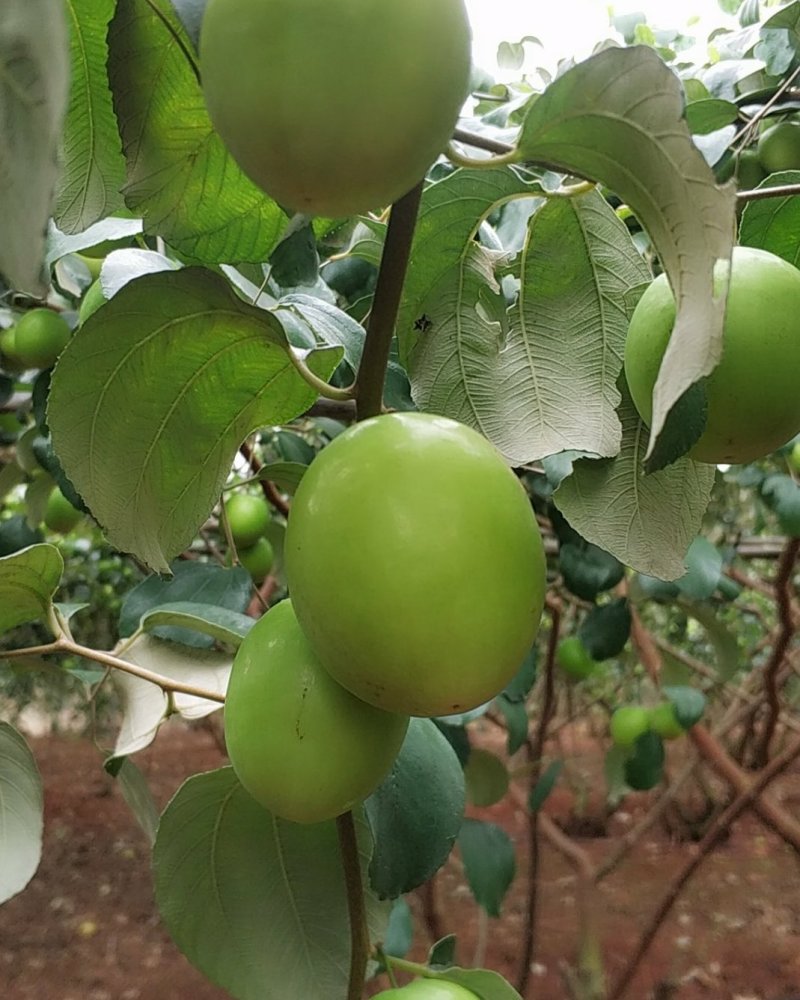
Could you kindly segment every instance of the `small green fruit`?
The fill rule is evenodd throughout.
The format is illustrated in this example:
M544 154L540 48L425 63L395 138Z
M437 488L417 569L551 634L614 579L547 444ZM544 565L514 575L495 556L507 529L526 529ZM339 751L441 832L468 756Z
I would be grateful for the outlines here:
M643 706L624 706L617 709L613 714L610 721L610 734L614 743L621 747L631 747L641 735L648 731L650 727L650 720L648 711Z
M274 561L274 554L272 546L267 538L262 537L252 546L237 549L238 558L240 563L250 574L256 584L260 584L269 574Z
M232 538L238 549L253 546L264 533L270 521L270 510L265 500L261 497L246 493L237 493L225 503L225 509Z
M741 152L737 158L735 170L739 190L751 190L757 187L767 175L763 167L758 153L752 149L746 149Z
M796 475L800 475L800 441L797 441L793 446L787 457L788 462L791 469Z
M758 155L762 166L768 174L788 170L795 170L800 168L800 123L791 121L784 121L772 126L764 131L761 135L758 142Z
M681 736L686 732L677 719L673 703L666 701L649 709L649 728L666 740L672 740Z
M289 599L274 606L247 633L235 657L225 703L225 737L230 760L243 786L259 803L279 817L298 823L315 823L334 818L348 810L371 793L388 772L404 740L409 718L377 710L351 695L328 675L314 654L298 624Z
M374 996L372 1000L477 1000L477 995L458 984L444 980L425 978L415 980L404 987L384 991Z
M598 663L591 656L579 636L569 636L559 642L556 652L556 661L559 667L571 678L575 680L583 680L597 671Z
M45 369L52 366L70 339L71 333L69 326L60 314L45 308L36 308L25 313L16 324L16 332L14 346L16 352L20 359L27 367Z
M83 515L63 494L60 488L56 486L50 495L47 502L44 515L44 523L51 531L63 534L69 533L80 521Z
M13 374L17 374L26 370L26 366L22 361L18 354L16 347L16 325L12 325L0 331L0 366L7 372Z

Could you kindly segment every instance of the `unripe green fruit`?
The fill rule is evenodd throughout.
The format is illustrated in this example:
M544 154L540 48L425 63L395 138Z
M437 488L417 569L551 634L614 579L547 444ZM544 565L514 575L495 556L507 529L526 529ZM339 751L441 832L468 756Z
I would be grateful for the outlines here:
M664 739L669 740L675 739L683 735L685 731L678 720L673 703L666 701L649 709L649 727Z
M458 984L444 980L422 978L416 980L401 988L385 990L374 996L372 1000L477 1000L477 995Z
M610 734L614 743L622 747L631 747L641 735L648 731L650 727L650 720L648 710L641 706L624 706L617 709L613 714L610 721Z
M591 656L579 636L569 636L559 642L556 652L556 661L558 665L567 675L576 680L581 680L587 678L595 672L598 666L597 662Z
M5 370L12 373L18 373L24 371L26 367L19 355L16 346L16 325L12 325L0 331L0 362Z
M767 175L762 164L758 153L752 149L746 149L741 152L737 158L736 171L737 184L740 190L751 190L757 187Z
M15 351L22 363L31 368L46 369L53 365L61 352L66 347L71 335L70 327L59 314L45 308L36 308L25 313L17 322L14 345Z
M800 475L800 441L797 441L793 446L787 457L788 462L790 467L795 474Z
M260 584L268 576L274 561L274 554L272 546L267 538L261 536L252 547L237 548L237 555L240 563L250 574L256 584Z
M69 533L80 521L83 515L63 494L60 488L56 486L48 498L43 519L46 526L52 531L63 534Z
M542 612L545 590L545 560L538 527L527 493L492 445L472 429L449 419L428 414L403 412L378 416L353 425L328 444L311 463L295 495L289 516L284 552L289 589L299 621L326 669L343 685L370 704L407 715L434 716L466 711L498 695L519 669L534 640Z
M281 205L306 214L341 217L384 207L412 189L448 143L468 89L470 66L470 30L462 0L220 0L209 0L202 22L199 51L203 90L212 122L243 171Z
M237 493L225 502L225 509L232 538L238 549L251 547L263 536L270 522L270 509L263 497L245 493Z
M784 121L770 127L761 134L758 143L758 155L762 166L768 174L783 171L800 169L800 122Z
M800 270L772 253L748 247L734 247L723 334L723 358L705 382L708 407L706 429L688 454L694 460L711 463L745 463L770 453L800 431L800 393L797 386L800 369ZM658 371L675 322L675 302L665 274L661 275L650 284L634 310L625 344L625 373L633 401L644 422L649 425L652 418L652 397Z
M373 791L389 770L404 740L409 718L387 713L361 702L334 681L321 666L299 626L290 601L286 600L270 609L247 633L235 657L225 703L225 738L232 765L244 788L261 804L279 817L298 823L320 822L343 814Z

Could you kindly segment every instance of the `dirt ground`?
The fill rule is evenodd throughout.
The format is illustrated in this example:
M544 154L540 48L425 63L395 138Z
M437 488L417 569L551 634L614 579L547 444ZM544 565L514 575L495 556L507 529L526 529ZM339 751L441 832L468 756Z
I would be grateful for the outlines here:
M175 949L161 925L153 903L147 844L118 790L102 770L100 752L87 740L48 736L31 742L45 782L46 828L41 868L25 891L0 908L0 1000L221 1000L229 995L208 983ZM748 815L700 871L661 932L641 974L626 995L629 1000L645 1000L665 978L678 984L676 992L659 994L677 1000L800 1000L800 860ZM526 815L507 797L500 805L472 813L502 825L518 843L519 870L500 919L480 922L454 855L436 881L436 904L444 930L459 934L459 961L467 966L483 955L483 964L515 979L521 952L520 934L526 906ZM598 890L603 949L611 979L621 969L649 915L693 845L673 842L661 827L649 834ZM568 864L545 844L542 855L538 943L527 999L545 1000L567 998L560 965L574 960L576 941L576 879ZM165 727L155 746L136 757L160 804L164 804L186 775L221 766L220 750L209 732L176 724ZM641 815L647 801L634 796L605 828L587 823L576 840L596 862L606 857L621 833ZM560 786L548 802L547 811L561 824L574 824L576 800ZM800 774L793 774L783 788L785 808L800 809ZM418 920L414 957L423 957L429 944L423 920ZM411 907L420 915L422 901L415 897Z

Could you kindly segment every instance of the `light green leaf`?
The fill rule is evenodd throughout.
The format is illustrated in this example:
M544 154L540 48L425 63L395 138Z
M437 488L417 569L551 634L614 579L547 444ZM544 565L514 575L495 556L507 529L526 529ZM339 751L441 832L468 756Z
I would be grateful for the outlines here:
M55 591L59 584L64 567L62 556L56 547L48 544L37 544L0 559L0 634L21 624L46 617Z
M2 500L17 486L25 481L26 475L19 465L15 460L0 466L0 500Z
M143 635L124 648L120 658L177 682L222 695L226 692L234 654L187 647ZM123 700L123 716L113 755L117 757L128 756L150 745L170 709L170 700L165 692L156 684L117 669L115 679ZM221 703L192 695L174 692L171 696L171 709L187 719L203 718L221 708Z
M742 215L739 240L741 244L769 251L783 258L796 267L800 265L800 195L785 195L784 196L752 201L746 204ZM800 171L784 171L772 174L759 184L759 188L789 185L797 185L800 181Z
M110 57L109 74L127 165L127 184L123 193L128 209L144 217L146 232L160 236L178 251L204 263L262 262L278 241L286 223L284 213L244 176L211 126L199 82L199 71L189 41L168 0L118 0L108 36Z
M146 837L151 847L155 844L159 815L156 804L146 780L139 768L128 758L119 759L111 758L112 766L122 794L130 809Z
M520 266L521 285L517 302L509 311L493 272L494 253L475 246L446 277L422 308L427 324L411 357L412 396L420 409L444 414L474 427L495 444L510 464L518 465L569 449L611 457L619 451L621 429L615 410L621 399L617 385L628 322L626 295L650 279L650 273L619 218L597 192L579 198L551 200L532 216Z
M215 605L209 605L187 602L179 602L161 606L147 613L143 618L141 624L144 632L150 632L161 626L172 626L197 632L238 648L243 638L255 622L253 618Z
M742 664L741 650L738 637L735 631L731 631L717 616L716 612L711 606L693 602L684 604L686 612L704 628L714 650L716 658L716 671L721 681L726 682L734 676ZM663 684L667 682L662 678Z
M0 217L2 224L0 243L0 271L12 287L43 296L48 284L43 268L46 224L50 214L59 167L58 156L69 85L68 32L62 5L51 0L3 0L0 28Z
M54 448L67 475L117 548L130 552L157 571L169 572L169 560L185 549L217 501L240 443L254 428L287 422L309 407L317 396L292 366L281 327L269 313L250 307L237 298L224 280L203 269L191 268L146 275L126 285L76 332L60 358L53 375L48 410ZM311 353L305 361L320 377L329 377L342 354L339 348Z
M684 559L690 543L699 531L703 514L709 502L716 468L683 457L667 468L649 475L644 474L642 462L648 433L625 390L619 413L623 428L622 447L619 455L611 460L580 460L575 463L572 475L564 480L554 495L554 501L572 527L588 540L608 551L624 563L642 573L664 580L675 580L684 573Z
M456 983L462 986L473 994L480 1000L521 1000L520 994L501 976L495 971L483 969L464 969L456 967L449 967L445 972L433 975L436 980Z
M717 589L722 572L723 564L722 556L718 549L706 538L698 537L692 541L686 556L687 572L676 581L681 593L692 600L707 600Z
M155 890L160 913L177 946L208 978L239 1000L329 1000L347 995L350 941L345 888L335 822L295 824L276 818L257 804L240 786L231 767L190 778L175 795L162 816L154 852ZM389 908L368 896L368 920L372 939L384 938ZM371 842L364 822L357 822L364 870L368 866Z
M0 904L21 891L35 874L41 857L43 822L43 798L41 778L34 759L23 737L9 724L0 721L0 859Z
M507 833L497 825L468 818L464 821L458 836L458 842L468 883L477 903L492 917L499 917L503 900L515 876L516 866L514 846Z
M125 168L118 129L113 110L106 66L108 55L106 38L109 22L114 10L114 0L65 0L70 29L70 48L71 70L70 96L63 142L63 161L54 216L59 229L70 234L81 232L97 221L111 215L122 206L121 190Z
M518 143L519 157L603 182L628 204L649 234L676 296L677 318L654 391L654 407L648 455L658 438L670 409L691 385L712 371L721 358L724 295L714 298L711 274L716 260L729 261L735 232L735 195L733 187L717 188L711 170L693 142L684 115L684 98L681 82L650 47L638 46L627 49L608 48L563 74L529 108Z

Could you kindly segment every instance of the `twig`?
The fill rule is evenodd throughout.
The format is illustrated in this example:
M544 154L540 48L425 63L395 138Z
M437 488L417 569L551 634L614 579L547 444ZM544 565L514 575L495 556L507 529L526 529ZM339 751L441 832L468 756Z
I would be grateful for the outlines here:
M353 814L348 811L336 819L346 890L350 926L351 954L349 982L347 1000L361 1000L364 989L366 974L366 967L369 956L369 944L360 858Z

